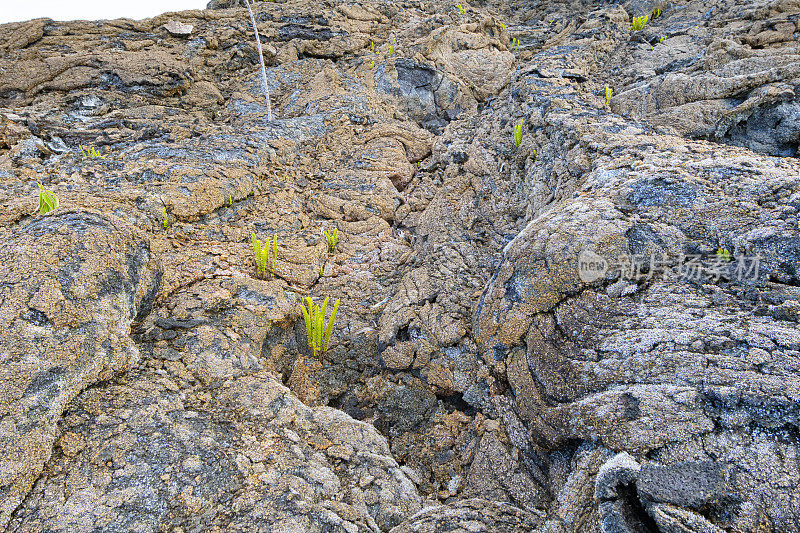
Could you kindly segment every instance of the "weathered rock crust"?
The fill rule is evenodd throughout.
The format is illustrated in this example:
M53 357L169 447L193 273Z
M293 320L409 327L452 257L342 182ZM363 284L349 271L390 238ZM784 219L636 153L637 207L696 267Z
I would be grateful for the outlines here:
M800 8L796 0L572 2L368 2L259 2L255 5L276 121L267 125L256 50L240 0L213 0L208 8L141 20L57 23L44 18L0 27L0 380L0 526L12 531L339 531L736 532L800 531L799 423L800 191L797 27ZM297 299L307 295L342 299L331 349L318 359L309 354ZM256 279L250 234L278 237L277 276ZM623 264L632 253L648 261L638 280L615 269L581 276L579 256ZM36 216L37 180L58 195L62 208ZM690 255L713 275L694 278L680 265ZM760 257L759 272L737 273L740 256ZM336 227L342 236L332 252L320 232ZM77 145L97 146L105 158L81 158ZM631 31L633 16L652 15L644 30ZM512 129L522 121L522 137L516 145Z

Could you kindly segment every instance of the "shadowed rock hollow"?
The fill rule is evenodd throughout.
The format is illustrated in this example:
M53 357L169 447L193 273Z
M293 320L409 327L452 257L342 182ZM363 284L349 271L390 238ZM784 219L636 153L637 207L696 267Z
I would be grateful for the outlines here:
M800 532L800 168L796 157L800 138L800 2L789 0L570 2L302 2L255 2L275 120L269 124L248 14L238 1L213 1L206 10L171 13L143 21L54 22L46 18L0 26L0 526L14 532L166 531L361 532ZM317 358L309 351L299 298L341 299L330 349ZM250 235L278 238L277 276L257 278ZM59 196L60 208L38 216L38 182ZM342 236L332 252L321 232L336 228ZM96 147L105 158L83 157L77 145ZM632 31L631 17L650 15L644 29Z

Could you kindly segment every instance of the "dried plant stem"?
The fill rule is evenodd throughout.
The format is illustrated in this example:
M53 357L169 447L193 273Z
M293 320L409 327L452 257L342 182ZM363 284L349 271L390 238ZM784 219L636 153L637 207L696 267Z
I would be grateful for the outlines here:
M249 0L245 0L246 7L247 7L254 31L259 57L265 94L267 103L268 121L272 123L272 116L269 91L261 43L255 19L250 5Z

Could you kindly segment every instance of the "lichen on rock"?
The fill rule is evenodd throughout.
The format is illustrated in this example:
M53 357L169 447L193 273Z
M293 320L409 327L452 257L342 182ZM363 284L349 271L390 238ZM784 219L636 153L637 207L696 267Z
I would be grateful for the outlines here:
M794 0L563 2L328 2L254 2L274 120L268 121L257 50L246 9L238 0L212 0L206 9L137 20L57 22L44 18L0 26L0 460L0 527L13 531L348 531L720 532L798 531L800 356L800 192L797 25L800 8ZM309 347L298 301L341 300L329 349L316 355ZM250 235L278 240L274 277L259 279ZM36 214L38 183L59 196L59 209ZM337 248L330 250L322 231L339 230ZM106 157L83 157L77 146L93 146ZM634 31L630 19L647 15L647 24Z

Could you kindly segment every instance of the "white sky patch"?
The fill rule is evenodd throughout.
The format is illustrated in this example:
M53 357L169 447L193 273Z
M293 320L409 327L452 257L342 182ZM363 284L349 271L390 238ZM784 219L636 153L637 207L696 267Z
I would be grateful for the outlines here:
M138 19L149 18L166 12L196 9L204 9L209 0L137 0L133 1L119 0L0 0L0 24L27 20L45 17L60 21L69 20L94 20L124 18Z

